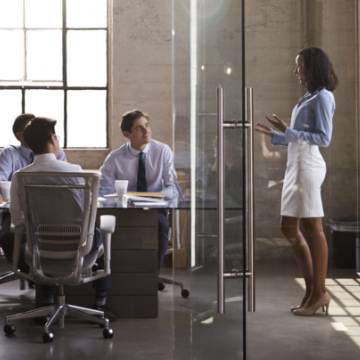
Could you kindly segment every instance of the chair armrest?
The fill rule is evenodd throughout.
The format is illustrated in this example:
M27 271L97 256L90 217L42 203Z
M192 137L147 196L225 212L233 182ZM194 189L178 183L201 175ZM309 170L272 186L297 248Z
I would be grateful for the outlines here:
M115 230L116 220L115 216L111 215L104 215L100 216L100 229L102 232L104 236L103 235L104 253L104 265L105 269L104 269L107 274L111 274L111 268L110 264L111 260L111 238L112 232L113 234Z
M115 216L111 215L104 215L100 216L100 230L106 233L113 233L115 230L116 220Z

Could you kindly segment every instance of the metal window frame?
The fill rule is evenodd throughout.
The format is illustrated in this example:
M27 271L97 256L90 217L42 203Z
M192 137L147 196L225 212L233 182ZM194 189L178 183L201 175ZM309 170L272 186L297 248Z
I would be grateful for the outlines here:
M26 90L63 90L64 94L63 106L64 108L64 148L73 149L81 149L85 147L76 147L68 148L67 144L68 132L68 114L67 110L68 102L68 91L84 91L93 90L106 91L106 110L105 108L106 143L106 147L91 147L91 149L104 149L109 147L109 88L110 76L109 72L110 62L109 56L110 52L110 38L109 34L110 22L111 0L106 0L106 10L107 14L106 27L95 27L91 28L69 27L66 26L67 4L67 0L62 0L62 27L46 28L28 28L25 26L26 18L25 0L23 0L23 20L21 28L1 28L1 30L22 30L24 37L24 64L23 62L24 70L23 77L20 81L27 81L27 33L28 30L46 31L47 30L62 30L62 85L46 85L45 81L28 80L34 83L34 85L0 85L0 90L21 90L21 111L25 114L26 102ZM106 37L106 86L68 86L67 71L67 35L68 31L105 31ZM8 82L20 82L17 80L5 80ZM55 82L55 80L47 80L47 82ZM37 82L40 85L35 85Z

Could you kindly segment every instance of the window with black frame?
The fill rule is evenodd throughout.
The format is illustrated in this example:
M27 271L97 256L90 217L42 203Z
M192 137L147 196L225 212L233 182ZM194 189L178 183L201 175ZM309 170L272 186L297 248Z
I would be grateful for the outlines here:
M0 118L1 124L0 147L15 142L11 128L15 117L21 113L30 112L38 116L46 116L58 120L57 128L63 147L80 148L103 148L107 146L107 109L108 75L108 0L0 0L0 42L1 46L0 67Z

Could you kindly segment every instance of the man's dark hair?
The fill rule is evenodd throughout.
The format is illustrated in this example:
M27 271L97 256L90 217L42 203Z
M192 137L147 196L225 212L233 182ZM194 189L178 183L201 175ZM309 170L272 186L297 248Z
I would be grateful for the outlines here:
M121 129L124 133L124 131L131 132L132 127L135 121L140 118L143 117L144 117L148 120L150 119L148 115L139 110L131 110L133 111L129 111L123 114L121 124Z
M23 132L25 127L29 122L31 120L35 118L35 115L34 115L30 113L26 113L18 116L16 118L13 124L12 130L13 130L14 135L19 132Z
M303 49L298 53L300 62L303 66L304 72L304 76L307 89L311 92L325 88L331 91L335 90L338 83L338 79L328 55L325 52L325 51L319 48L312 47Z
M55 134L55 129L56 121L48 118L36 117L28 123L24 130L23 135L24 140L28 147L36 154L42 154L47 152L47 145L51 137L51 136Z

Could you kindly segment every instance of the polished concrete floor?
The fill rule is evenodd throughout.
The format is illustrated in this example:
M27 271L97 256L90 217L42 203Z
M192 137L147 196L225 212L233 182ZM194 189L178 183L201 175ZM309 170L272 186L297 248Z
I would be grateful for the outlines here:
M70 320L65 329L59 330L55 328L55 338L52 344L43 344L41 340L42 328L29 321L20 322L17 326L16 337L9 338L0 335L0 360L11 360L23 357L27 359L131 359L180 360L242 359L242 337L241 296L236 296L235 288L241 289L240 283L228 284L227 288L230 296L227 306L227 317L217 317L213 311L214 307L211 281L206 274L199 273L191 281L183 274L178 274L178 278L184 278L188 285L192 284L193 291L190 299L182 299L177 290L169 286L159 295L160 305L160 316L156 319L119 319L113 322L114 338L110 340L103 339L99 327ZM354 278L351 273L330 272L328 287L333 299L330 309L330 316L326 317L321 314L307 318L294 317L288 310L291 305L296 304L302 293L302 283L296 279L297 274L292 259L286 258L281 260L261 258L257 265L257 308L255 313L247 314L247 359L311 359L318 360L325 359L348 360L360 358L360 281ZM32 290L20 291L17 282L1 285L0 298L0 316L31 306L33 295Z

